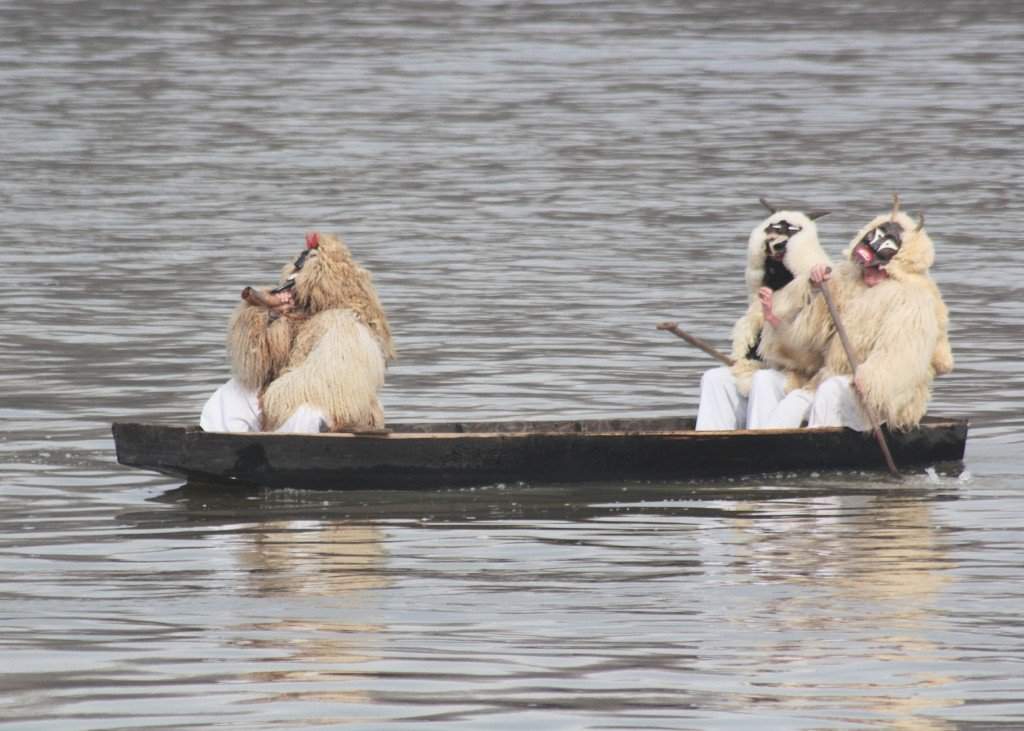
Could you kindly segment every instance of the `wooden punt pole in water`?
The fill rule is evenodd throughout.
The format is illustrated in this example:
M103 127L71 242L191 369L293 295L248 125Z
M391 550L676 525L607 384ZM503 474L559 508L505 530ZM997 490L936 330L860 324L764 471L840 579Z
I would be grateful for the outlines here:
M829 311L847 356L851 369L851 373L855 375L859 364L850 343L833 300L826 281L822 281L819 285ZM895 464L890 450L877 418L867 404L854 383L854 390L860 400L864 411L868 415L877 442L881 450L888 469L892 476L900 479L901 476Z
M704 341L688 333L680 328L676 322L670 321L665 321L657 325L655 329L667 331L672 333L716 359L728 366L734 365L733 359L727 356Z

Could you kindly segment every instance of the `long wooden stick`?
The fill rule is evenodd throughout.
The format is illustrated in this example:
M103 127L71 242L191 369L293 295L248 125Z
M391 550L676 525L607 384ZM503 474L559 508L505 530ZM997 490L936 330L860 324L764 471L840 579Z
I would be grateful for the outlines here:
M855 376L859 364L837 310L826 282L820 282L820 288L842 344L846 353L852 372ZM862 407L869 417L875 437L881 450L890 473L897 478L901 476L894 462L889 448L877 418L865 401L863 397L854 384L854 390L860 399Z
M733 359L727 356L702 340L684 331L678 327L678 323L670 321L668 321L657 324L656 329L671 332L691 344L728 366L734 365Z

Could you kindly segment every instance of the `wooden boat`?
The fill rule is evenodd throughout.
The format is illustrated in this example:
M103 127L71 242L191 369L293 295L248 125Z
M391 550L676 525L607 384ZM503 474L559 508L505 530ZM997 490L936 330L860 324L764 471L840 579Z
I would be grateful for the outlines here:
M692 418L389 424L387 433L339 434L217 433L196 428L119 422L112 426L119 463L180 477L190 482L312 489L427 489L521 481L550 483L622 480L671 480L798 470L857 469L885 471L883 459L873 435L840 428L695 432ZM917 429L887 435L896 464L903 470L963 460L968 425L966 419L927 417Z

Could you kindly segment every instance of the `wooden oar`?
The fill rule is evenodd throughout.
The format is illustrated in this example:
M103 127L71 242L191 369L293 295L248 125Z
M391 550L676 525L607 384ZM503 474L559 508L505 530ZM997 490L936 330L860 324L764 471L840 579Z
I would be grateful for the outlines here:
M833 300L826 281L822 281L819 286L847 356L853 374L855 375L859 365ZM899 478L900 474L894 462L889 448L877 418L868 406L859 390L854 386L854 390L857 394L863 408L871 423L875 437L881 450L890 473L895 477Z
M728 366L734 365L733 359L727 356L702 340L684 331L678 327L678 323L671 321L668 321L657 324L656 329L671 332L691 344Z

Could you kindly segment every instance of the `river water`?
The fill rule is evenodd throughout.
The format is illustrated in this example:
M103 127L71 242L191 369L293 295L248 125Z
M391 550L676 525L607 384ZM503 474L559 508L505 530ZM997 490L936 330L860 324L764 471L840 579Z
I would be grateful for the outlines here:
M403 729L429 720L442 729L1018 729L1024 727L1024 500L1021 493L1024 374L1019 355L1024 313L1021 176L1024 169L1024 12L1018 2L909 1L887 9L870 2L683 3L463 2L73 2L9 0L0 6L2 347L0 351L0 727L16 729ZM222 333L242 286L269 284L312 228L339 233L374 275L401 353L385 387L390 421L693 415L706 356L653 327L670 318L723 347L743 304L743 251L762 196L834 211L818 226L826 248L836 255L865 220L886 209L892 191L925 214L939 257L934 271L951 311L956 372L937 381L931 412L972 418L964 472L917 471L898 486L871 473L765 474L714 483L489 486L427 493L206 492L115 464L110 422L194 423L204 398L227 377Z

